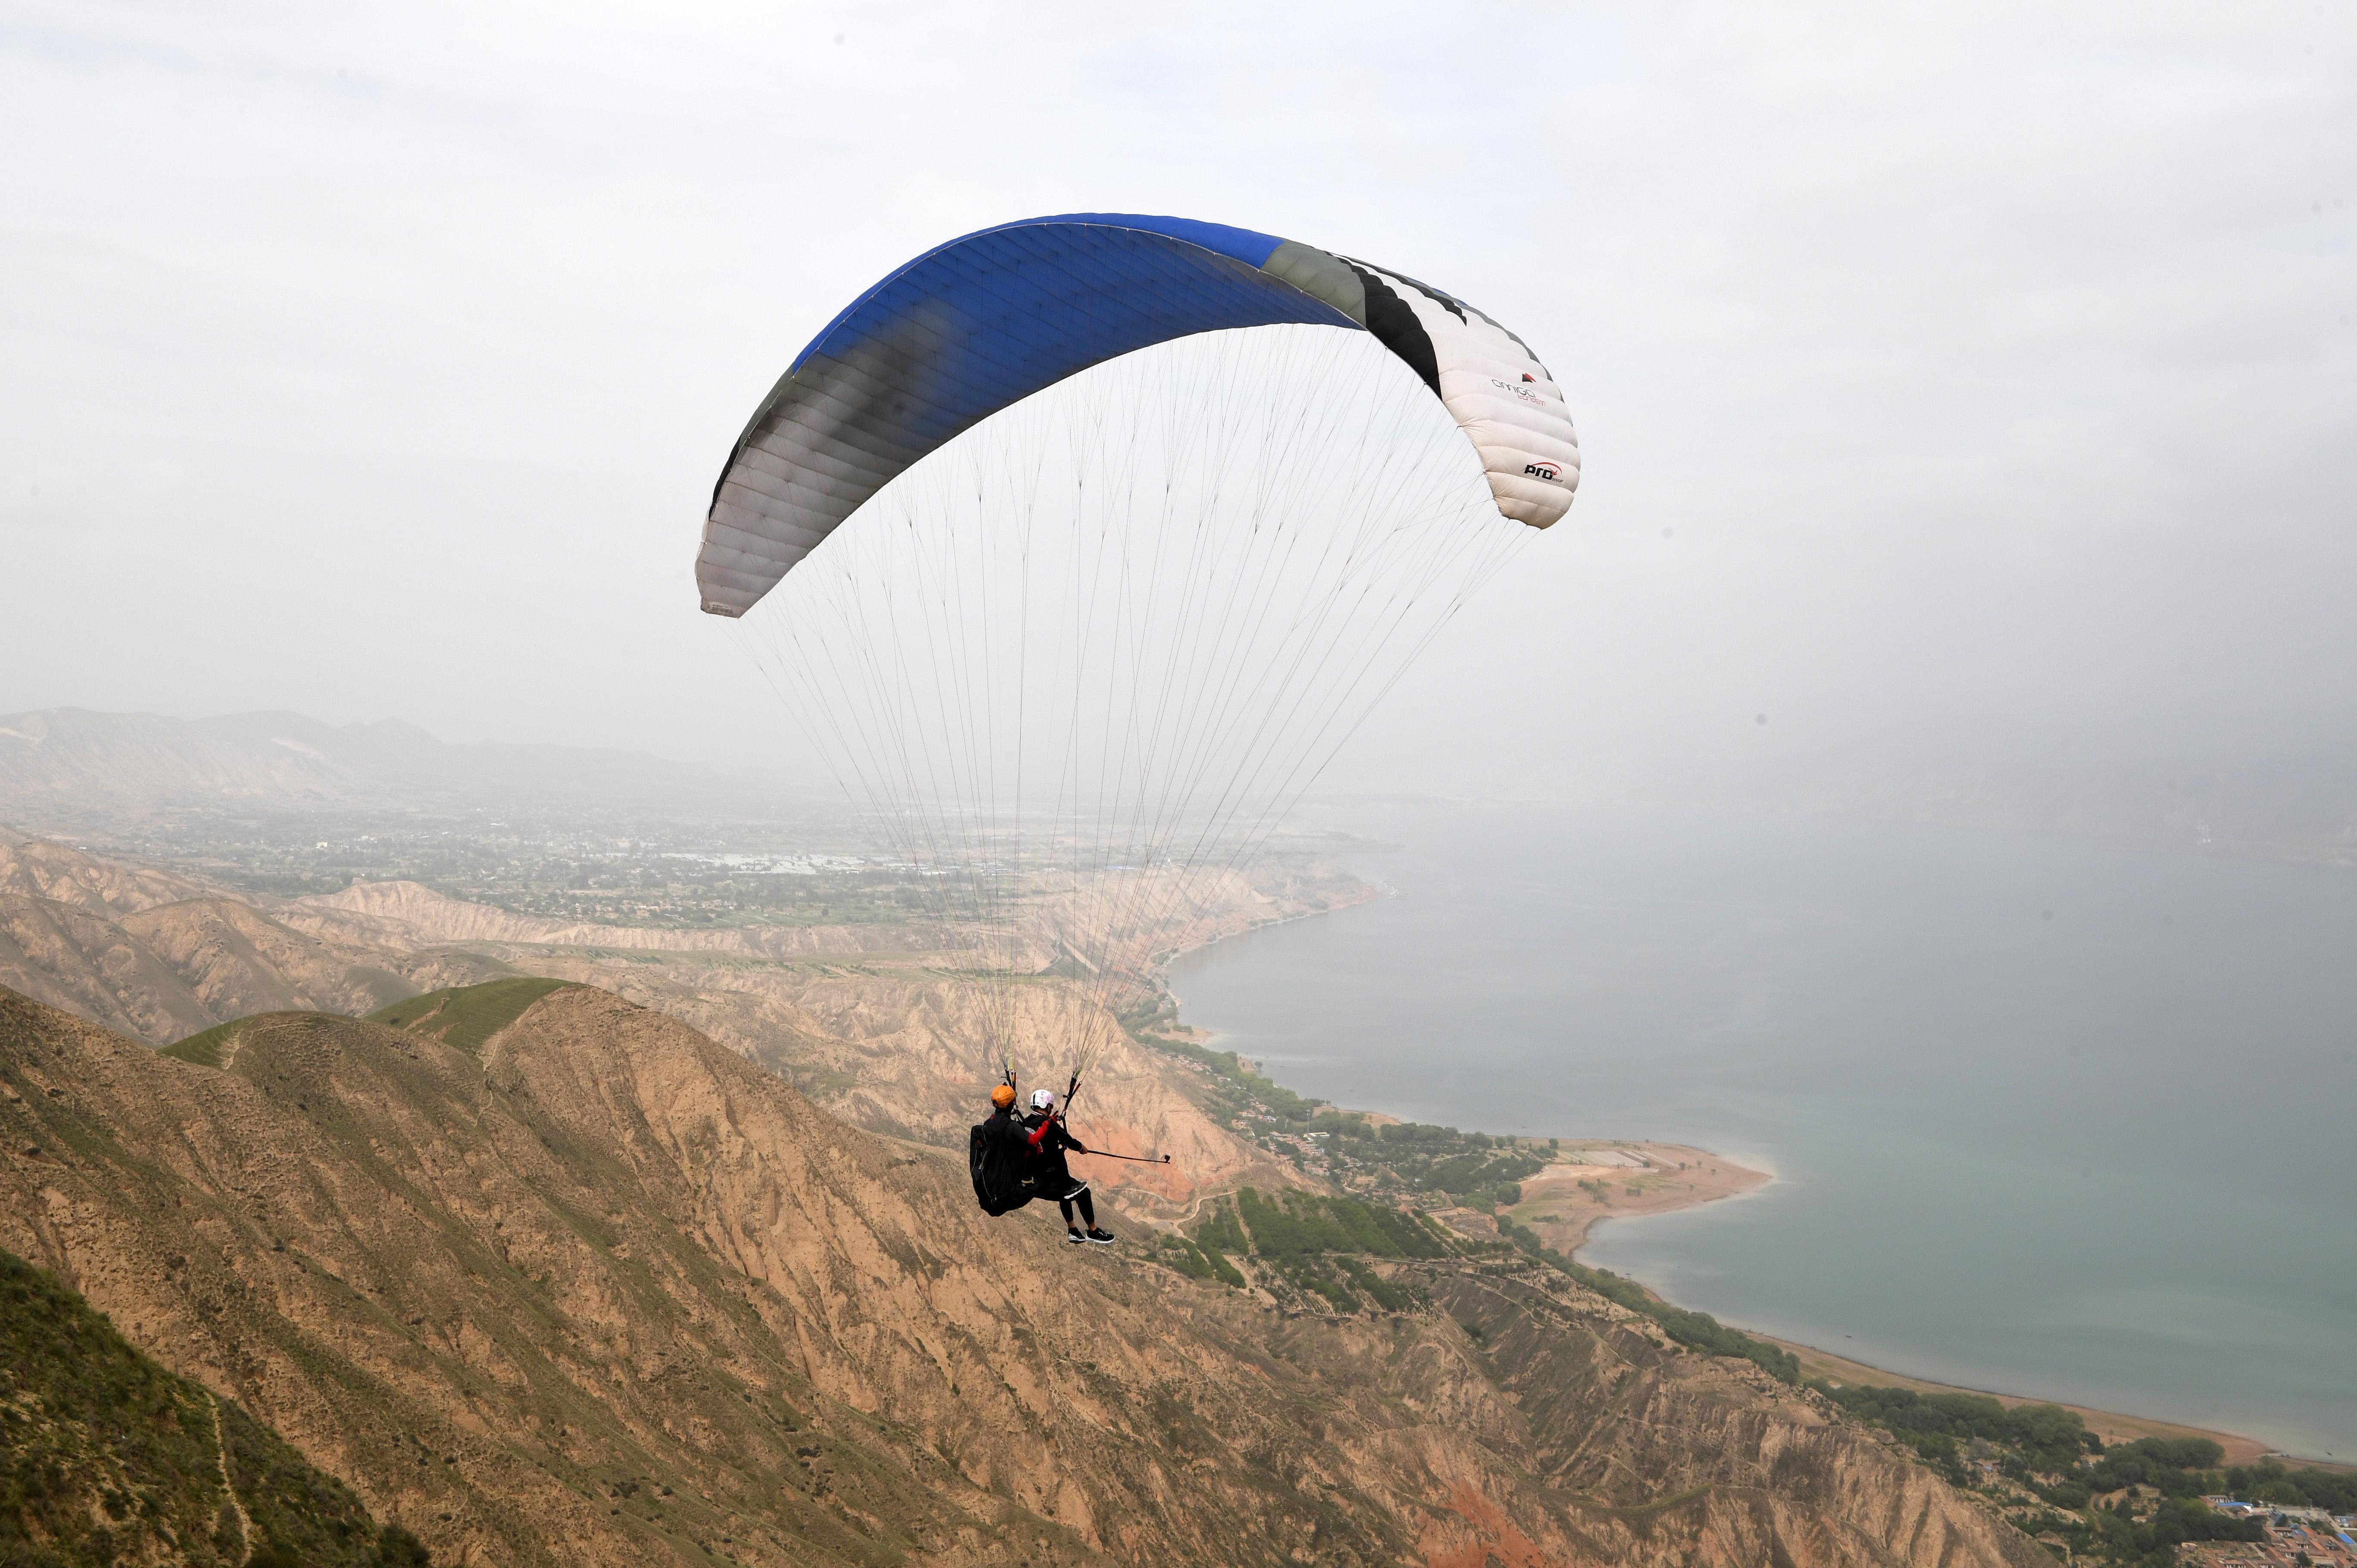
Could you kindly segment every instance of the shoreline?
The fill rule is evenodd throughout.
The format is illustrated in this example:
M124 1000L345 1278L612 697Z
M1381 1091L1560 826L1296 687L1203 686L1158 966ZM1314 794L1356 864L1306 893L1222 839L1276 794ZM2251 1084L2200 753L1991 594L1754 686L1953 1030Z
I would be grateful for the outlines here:
M2312 1466L2335 1472L2357 1468L2336 1461L2294 1455L2237 1433L2069 1403L2062 1401L1945 1383L1892 1371L1813 1347L1759 1333L1755 1337L1792 1352L1800 1361L1804 1377L1818 1377L1835 1383L1901 1388L1922 1393L1964 1393L1992 1398L2009 1408L2051 1403L2079 1415L2087 1428L2109 1445L2143 1437L2203 1438L2218 1443L2224 1451L2222 1466L2247 1466L2271 1456L2294 1466Z
M1544 1171L1524 1182L1522 1199L1498 1212L1534 1230L1552 1249L1575 1259L1601 1219L1641 1219L1754 1195L1778 1180L1775 1171L1753 1169L1702 1147L1634 1139L1561 1138L1561 1152ZM2338 1473L2357 1472L2357 1464L2290 1453L2244 1434L2070 1403L2061 1400L1943 1383L1887 1369L1729 1322L1727 1326L1789 1351L1800 1361L1803 1375L1838 1383L1901 1388L1927 1393L1966 1393L1996 1399L2005 1405L2053 1404L2072 1412L2107 1444L2149 1436L2204 1438L2221 1444L2224 1465L2248 1465L2271 1456L2293 1467L2310 1466ZM1399 897L1398 889L1372 881L1372 896L1255 924L1161 956L1157 978L1178 1012L1184 1002L1168 982L1168 966L1180 957L1258 930ZM1455 1208L1432 1216L1463 1233L1497 1235L1494 1220L1476 1209ZM1200 1045L1220 1049L1218 1032L1181 1023L1179 1028ZM1665 1303L1670 1299L1641 1279L1634 1282ZM1384 1112L1356 1112L1380 1122L1398 1119Z
M1575 1257L1598 1221L1669 1213L1755 1195L1776 1180L1774 1173L1752 1170L1702 1148L1632 1140L1581 1140L1565 1148L1566 1155L1619 1154L1618 1165L1561 1162L1524 1185L1524 1200L1504 1212L1566 1256ZM2209 1439L2224 1449L2222 1465L2248 1466L2266 1458L2341 1473L2357 1472L2357 1465L2294 1454L2238 1433L2072 1403L2056 1399L1946 1383L1884 1369L1810 1345L1730 1324L1727 1326L1794 1354L1804 1378L1819 1378L1836 1384L1901 1388L1922 1393L1964 1393L1993 1398L2007 1407L2052 1403L2073 1412L2107 1445L2146 1437ZM1621 1179L1618 1205L1596 1192L1598 1177ZM1663 1302L1670 1299L1645 1281L1634 1281Z
M1642 1219L1755 1196L1777 1181L1776 1173L1746 1166L1699 1146L1632 1139L1560 1139L1561 1153L1543 1172L1523 1183L1523 1198L1498 1213L1536 1232L1546 1246L1576 1260L1600 1220ZM2223 1466L2245 1466L2271 1456L2294 1467L2311 1466L2335 1472L2357 1472L2357 1464L2294 1454L2240 1433L2072 1403L2064 1400L1946 1383L1875 1366L1825 1349L1729 1323L1726 1326L1794 1354L1803 1377L1846 1384L1908 1389L1921 1393L1964 1393L1992 1398L2007 1406L2053 1404L2073 1412L2107 1445L2149 1437L2209 1439L2224 1449ZM1480 1239L1498 1235L1494 1219L1479 1209L1454 1208L1432 1212L1432 1217L1462 1234ZM1654 1297L1676 1305L1653 1284L1628 1275ZM1383 1112L1355 1112L1383 1122L1397 1119Z

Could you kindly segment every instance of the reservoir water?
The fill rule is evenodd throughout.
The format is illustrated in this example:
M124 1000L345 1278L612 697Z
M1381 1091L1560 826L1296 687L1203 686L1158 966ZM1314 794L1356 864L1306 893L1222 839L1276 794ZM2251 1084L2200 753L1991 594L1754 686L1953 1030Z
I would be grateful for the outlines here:
M1352 863L1396 897L1234 938L1175 961L1169 978L1188 1017L1299 1092L1413 1119L1497 1132L1656 1138L1703 1144L1777 1174L1758 1195L1669 1216L1603 1224L1581 1255L1732 1323L1916 1376L2246 1433L2303 1455L2357 1455L2357 874L2342 869L2124 851L2058 837L1659 814L1428 806L1364 811L1320 821L1405 846Z

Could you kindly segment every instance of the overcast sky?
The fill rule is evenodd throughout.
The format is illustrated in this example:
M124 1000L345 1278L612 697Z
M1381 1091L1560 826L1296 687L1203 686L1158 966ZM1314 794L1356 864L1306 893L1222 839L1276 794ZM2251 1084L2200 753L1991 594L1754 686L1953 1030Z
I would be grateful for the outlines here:
M1566 387L1588 464L1577 506L1433 652L1343 771L1394 785L1534 779L1594 757L1748 741L1764 712L1785 744L1966 714L2180 725L2235 712L2342 729L2357 719L2357 24L2349 3L2086 6L1054 5L227 6L6 0L0 29L0 712L68 704L184 714L285 707L337 721L403 716L447 736L643 746L675 757L756 759L777 746L777 712L721 625L698 613L690 567L714 476L749 409L813 331L881 274L940 240L1005 219L1077 209L1169 212L1233 222L1372 258L1461 294L1521 332Z

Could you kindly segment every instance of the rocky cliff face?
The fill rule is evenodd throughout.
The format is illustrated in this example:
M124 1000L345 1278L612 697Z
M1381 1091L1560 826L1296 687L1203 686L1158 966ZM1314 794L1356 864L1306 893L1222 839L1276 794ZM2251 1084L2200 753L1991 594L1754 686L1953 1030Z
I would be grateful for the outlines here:
M1933 1478L1744 1367L1678 1352L1618 1307L1508 1269L1426 1264L1412 1279L1433 1306L1382 1318L1287 1317L1246 1294L1188 1282L1126 1251L1065 1247L1051 1215L979 1216L955 1159L854 1131L762 1070L670 1019L584 987L547 995L472 1054L382 1026L301 1012L250 1021L208 1069L0 991L0 1243L59 1272L157 1360L240 1401L451 1561L485 1563L1027 1562L1435 1563L2031 1563L2040 1554Z

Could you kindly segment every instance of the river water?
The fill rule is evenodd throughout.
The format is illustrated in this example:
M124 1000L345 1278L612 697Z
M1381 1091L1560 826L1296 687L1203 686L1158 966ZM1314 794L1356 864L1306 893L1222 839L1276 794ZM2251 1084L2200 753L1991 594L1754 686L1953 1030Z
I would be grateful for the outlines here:
M1169 978L1187 1016L1298 1091L1413 1119L1497 1132L1656 1138L1700 1144L1776 1173L1759 1194L1677 1214L1603 1224L1581 1255L1729 1322L1926 1378L2243 1432L2303 1455L2357 1457L2357 875L2345 870L2123 851L2056 837L1663 814L1426 806L1361 810L1323 822L1405 846L1354 863L1397 897L1235 938L1175 961Z

